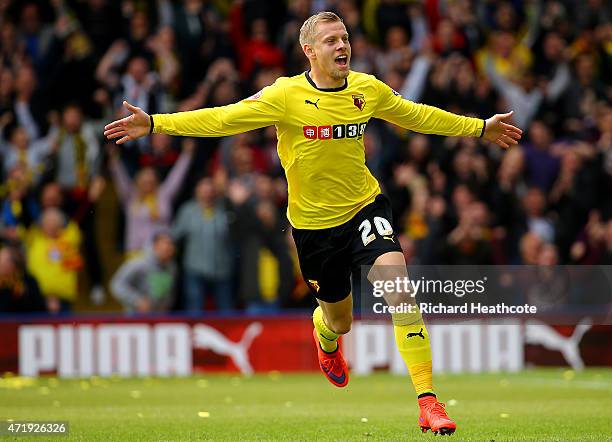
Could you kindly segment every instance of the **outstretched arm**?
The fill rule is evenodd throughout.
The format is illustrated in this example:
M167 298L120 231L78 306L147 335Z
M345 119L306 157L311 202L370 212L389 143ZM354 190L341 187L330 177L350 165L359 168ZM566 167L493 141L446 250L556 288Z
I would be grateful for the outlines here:
M480 137L497 144L501 147L505 148L518 143L522 133L520 129L506 122L511 119L512 112L505 114L497 114L486 120L458 115L439 109L435 107L417 103L404 99L382 82L378 82L381 99L373 116L380 118L407 129L422 133L450 136L469 136Z
M214 137L232 135L278 123L285 113L285 92L283 87L278 85L278 81L251 97L230 105L178 113L149 115L141 109L124 101L124 105L131 115L113 122L105 126L104 135L110 139L118 139L116 143L121 144L147 135L154 132L175 135L203 137Z

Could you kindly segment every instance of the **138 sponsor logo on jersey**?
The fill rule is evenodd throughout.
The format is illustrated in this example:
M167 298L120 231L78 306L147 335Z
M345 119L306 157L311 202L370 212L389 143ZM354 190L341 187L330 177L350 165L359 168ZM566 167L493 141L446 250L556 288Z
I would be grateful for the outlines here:
M360 139L364 134L367 122L362 123L340 124L336 125L314 126L303 126L303 133L305 138L315 140L325 140L349 138L355 138Z

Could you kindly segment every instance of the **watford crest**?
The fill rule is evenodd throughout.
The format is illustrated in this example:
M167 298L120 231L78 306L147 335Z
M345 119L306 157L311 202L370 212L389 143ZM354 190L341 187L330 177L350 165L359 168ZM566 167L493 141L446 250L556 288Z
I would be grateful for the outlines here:
M366 102L363 94L355 94L357 95L352 95L353 101L355 106L356 106L361 112L365 106Z

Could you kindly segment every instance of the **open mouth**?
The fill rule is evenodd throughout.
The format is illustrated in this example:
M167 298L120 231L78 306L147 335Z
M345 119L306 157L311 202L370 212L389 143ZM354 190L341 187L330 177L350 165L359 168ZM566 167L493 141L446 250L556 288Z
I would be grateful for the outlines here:
M340 66L346 66L348 62L348 56L346 55L341 55L335 58L335 63Z

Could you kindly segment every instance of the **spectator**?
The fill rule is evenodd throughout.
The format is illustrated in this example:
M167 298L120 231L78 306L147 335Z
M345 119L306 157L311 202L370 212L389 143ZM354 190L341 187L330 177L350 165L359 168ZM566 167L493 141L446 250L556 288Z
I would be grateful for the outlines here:
M13 112L16 123L20 126L24 127L30 140L36 140L44 134L45 122L44 105L40 91L37 87L36 75L34 69L26 65L22 65L17 70L15 76L15 99Z
M231 216L221 195L218 195L211 178L203 178L198 183L195 190L195 198L182 206L179 211L173 229L174 237L178 239L185 239L185 250L183 256L183 292L185 299L185 310L192 312L200 312L206 305L206 298L208 294L213 296L217 310L223 312L231 311L235 306L233 286L231 277L233 268L232 255L232 239L230 235L230 222Z
M48 90L48 101L53 108L64 106L68 103L77 102L88 113L92 111L93 105L93 91L96 87L95 76L96 61L93 44L83 30L79 29L71 17L66 13L61 13L57 18L54 28L54 33L45 62L45 74L41 81L46 87L49 83L54 86Z
M26 271L23 265L21 256L17 250L3 245L0 249L0 313L18 313L47 312L46 302L40 291L37 281Z
M155 57L154 62L157 66L159 71L159 76L160 86L162 86L173 96L178 95L179 83L180 63L178 59L174 30L168 26L164 26L148 41L148 46L154 54Z
M513 264L518 263L520 259L519 246L520 239L526 230L521 204L528 187L524 180L525 156L522 150L519 148L508 151L503 157L490 192L491 205L495 228L497 235L503 237L503 262Z
M376 64L376 70L381 77L384 77L388 71L393 69L400 64L402 60L406 55L410 56L410 49L408 46L408 36L405 29L400 26L392 26L386 33L385 51L379 53L375 60Z
M105 1L90 1L74 4L75 12L82 26L83 31L86 32L94 47L94 52L97 58L101 57L108 48L120 35L121 28L116 25L121 22L121 14L119 9L115 7L111 2Z
M488 223L489 223L489 214L486 206L483 202L475 201L466 206L459 209L459 222L456 228L449 233L444 252L445 261L450 264L473 265L479 265L492 263L493 253L491 242L492 238Z
M39 215L39 207L34 192L32 191L25 166L18 162L9 172L8 179L6 183L6 194L1 203L0 221L4 227L2 234L5 240L13 242L23 240L25 233L32 223L36 221Z
M526 268L523 273L530 274L531 277L528 283L520 290L524 293L525 301L533 305L537 305L538 309L545 312L556 308L567 309L569 302L571 281L570 283L570 277L565 268L556 266L558 263L558 252L555 245L548 243L542 243L537 260L537 266Z
M48 140L54 163L54 179L74 198L86 192L90 183L99 174L100 160L100 151L98 139L91 126L83 121L83 115L81 107L75 103L67 104L63 109L59 126L53 128Z
M22 126L17 126L13 130L9 137L10 142L5 144L3 141L0 132L0 152L3 156L4 176L8 176L10 171L17 163L21 163L24 167L29 181L36 185L45 175L48 161L48 146L45 140L41 140L35 143L31 143L27 131Z
M115 108L120 108L123 100L127 100L139 107L150 109L152 113L160 110L158 90L159 80L158 75L151 70L148 60L142 56L136 56L128 61L126 73L121 77L120 84L116 91L114 100Z
M490 33L490 42L486 47L479 50L475 55L476 62L479 68L482 73L493 74L497 77L506 79L511 81L520 78L530 69L533 59L533 55L528 47L518 41L513 33L507 30L496 30Z
M581 134L587 127L585 117L594 117L597 102L605 99L606 95L604 86L602 82L597 76L595 72L596 68L596 64L592 55L588 53L579 54L574 63L574 74L571 82L563 98L564 102L563 110L567 120L567 124L566 131L575 136ZM608 94L607 99L608 103L612 100Z
M545 243L542 240L539 236L532 232L528 232L522 236L520 240L520 244L521 264L530 265L534 265L538 264L540 254Z
M545 214L546 208L546 196L541 189L534 187L529 189L523 199L523 207L525 218L526 230L534 233L540 237L545 243L551 243L555 237L555 233L553 223Z
M181 155L164 181L160 184L154 170L150 167L141 169L133 181L129 177L115 148L111 148L110 168L113 176L114 182L126 215L125 248L128 255L141 253L154 232L160 229L169 227L172 213L172 205L190 165L194 146L192 142L186 141Z
M125 312L142 314L153 313L163 313L169 310L174 302L177 271L174 260L175 246L173 239L167 231L159 231L153 235L151 247L143 255L128 261L121 266L111 280L111 290L114 296L123 306Z
M52 36L52 31L51 26L43 21L40 13L39 6L35 3L26 3L21 10L20 21L21 37L25 45L26 54L32 59L35 64L41 63L44 58L49 47Z
M552 154L552 135L550 129L541 121L535 121L530 125L529 135L530 143L523 146L526 164L526 178L529 185L536 186L547 192L551 190L553 184L559 172L559 167L560 163L559 158Z
M212 63L216 58L225 57L233 50L225 45L229 39L224 35L223 28L227 28L227 21L220 18L218 12L211 3L198 0L188 0L180 2L174 10L173 28L176 34L178 52L180 63L182 67L180 98L192 93L202 78L201 73L206 71L207 66Z
M283 232L286 223L281 217L281 212L274 202L274 186L272 180L265 176L256 176L254 186L254 195L238 178L231 182L228 191L228 195L236 209L236 219L235 226L236 240L240 247L239 252L240 258L239 269L241 298L245 303L247 312L255 314L274 312L287 301L292 285L292 263L286 244L286 238Z
M283 53L271 43L270 39L268 23L264 18L257 18L250 23L249 32L245 32L245 24L243 21L243 12L241 3L236 3L232 8L230 15L230 30L232 41L238 53L238 59L240 63L239 68L240 73L243 79L249 78L255 69L260 68L268 68L282 66L284 59Z
M51 208L45 210L42 214L39 227L32 227L28 233L26 244L27 266L32 275L37 279L43 294L46 298L49 312L54 314L71 312L78 295L78 275L83 266L83 262L79 250L81 239L81 233L74 222L67 222L65 215L59 209Z
M27 60L25 52L25 43L18 36L18 27L11 20L0 20L0 58L4 59L4 64L10 68L13 68L22 64L24 60Z
M567 258L571 245L580 231L582 226L587 222L589 209L594 206L595 198L595 186L594 175L586 163L590 161L581 150L575 147L563 151L559 175L549 195L549 201L551 205L559 215L556 225L556 242L563 260Z
M593 265L602 261L606 252L606 225L602 222L601 215L598 210L591 210L588 221L584 229L578 236L572 245L570 251L570 258L572 262L589 265Z
M457 31L453 22L450 20L442 20L438 23L436 32L432 38L432 47L435 52L443 56L447 56L454 52L462 52L465 50L467 43L463 34Z

